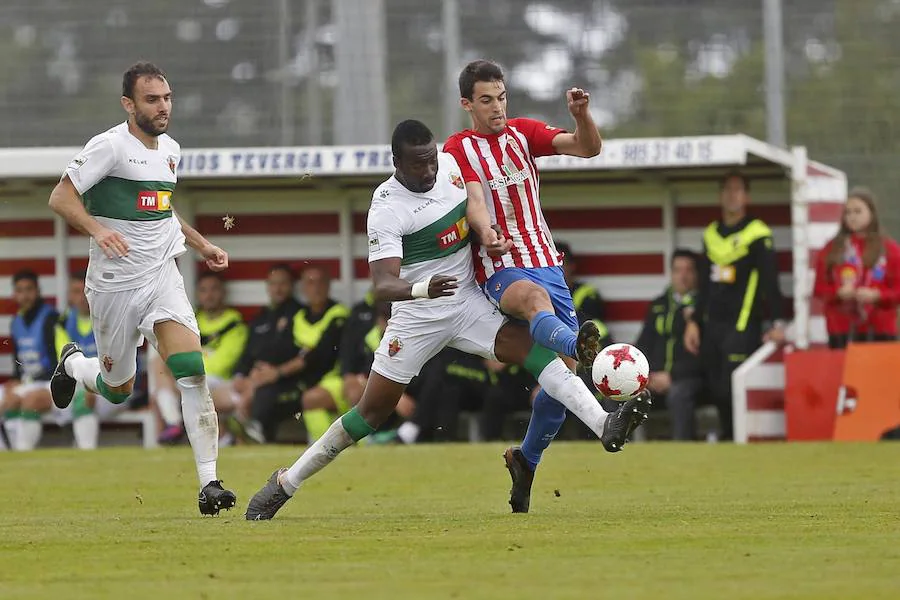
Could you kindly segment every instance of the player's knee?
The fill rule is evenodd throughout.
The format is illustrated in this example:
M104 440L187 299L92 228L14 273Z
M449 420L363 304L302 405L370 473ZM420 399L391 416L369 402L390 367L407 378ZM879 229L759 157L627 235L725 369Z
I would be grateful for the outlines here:
M540 312L553 312L554 310L550 297L546 290L539 286L533 285L529 290L526 296L526 305L529 317L530 318Z
M307 410L318 409L325 409L332 410L336 409L334 400L329 392L323 388L316 386L303 393L301 401L303 408Z
M44 412L49 410L51 402L49 391L43 390L38 390L27 394L22 398L21 405L21 410L39 412Z
M133 391L135 380L133 375L129 380L122 384L117 386L111 386L107 385L108 390L116 394L122 394L129 395Z

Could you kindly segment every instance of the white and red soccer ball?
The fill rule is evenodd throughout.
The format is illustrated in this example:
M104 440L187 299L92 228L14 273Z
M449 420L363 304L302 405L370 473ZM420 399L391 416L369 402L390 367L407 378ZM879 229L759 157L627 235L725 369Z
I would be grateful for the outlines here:
M607 346L597 356L592 367L592 380L597 390L607 398L622 402L632 399L641 393L647 387L649 375L649 364L644 354L637 348L628 344L620 343Z

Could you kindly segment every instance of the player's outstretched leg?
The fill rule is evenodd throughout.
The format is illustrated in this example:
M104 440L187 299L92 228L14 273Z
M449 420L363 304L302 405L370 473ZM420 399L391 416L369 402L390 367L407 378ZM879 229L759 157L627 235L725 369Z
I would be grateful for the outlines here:
M523 364L529 372L536 376L542 388L535 399L527 431L521 447L510 447L503 456L512 479L510 502L513 512L528 512L534 474L544 452L557 434L565 419L567 409L571 411L597 435L608 452L620 451L628 435L646 418L647 402L638 399L622 404L616 412L611 414L605 411L581 379L566 367L564 362L551 351L540 346L533 346Z
M303 482L332 462L341 452L376 430L366 421L355 407L331 424L323 436L311 445L289 469L279 469L274 472L266 484L251 498L245 515L247 520L271 520L280 508L292 497Z
M392 381L372 370L362 397L357 405L331 424L327 431L306 450L290 468L276 470L265 485L251 498L245 515L247 520L270 520L306 480L327 466L344 450L375 431L392 413L407 385Z

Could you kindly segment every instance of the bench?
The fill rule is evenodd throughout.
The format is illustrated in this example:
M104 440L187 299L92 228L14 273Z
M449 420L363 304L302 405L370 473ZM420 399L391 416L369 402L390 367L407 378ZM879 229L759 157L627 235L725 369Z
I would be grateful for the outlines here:
M142 445L146 449L154 448L158 446L158 430L156 418L152 411L145 409L140 410L125 410L101 416L100 421L101 428L103 424L117 425L115 424L137 425L141 426ZM46 425L58 425L57 421L54 417L52 413L45 413L42 417L42 423Z

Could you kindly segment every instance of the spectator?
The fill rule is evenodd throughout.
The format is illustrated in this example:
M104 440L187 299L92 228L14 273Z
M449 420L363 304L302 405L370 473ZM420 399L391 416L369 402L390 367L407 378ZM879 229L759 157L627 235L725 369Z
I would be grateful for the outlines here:
M672 419L672 439L686 441L695 439L694 409L704 386L702 366L699 357L688 352L684 346L684 335L687 315L693 310L697 284L697 257L691 250L678 249L674 252L671 263L671 282L664 292L652 302L648 309L636 346L647 356L650 366L649 388L655 396L663 397Z
M848 342L896 340L897 336L897 307L900 302L900 245L885 235L881 229L873 195L867 188L854 188L849 195L838 234L823 249L818 256L814 296L824 301L830 348L844 348Z
M261 443L274 438L280 420L301 411L300 369L291 364L298 356L300 349L295 343L293 326L295 317L303 307L293 296L294 274L288 265L278 264L270 268L266 284L270 304L262 309L259 314L250 324L249 339L235 368L232 388L237 397L236 413L227 421L232 432L240 440Z
M421 373L420 393L415 412L410 421L402 425L398 435L404 443L433 441L438 442L458 441L458 427L460 411L481 412L489 389L496 383L496 376L486 366L482 358L449 347L444 349L426 364Z
M494 377L494 382L486 392L481 421L481 436L484 441L497 441L505 439L504 434L504 425L509 415L518 411L530 411L534 399L539 389L536 379L522 367L515 365L509 365L496 361L485 360L485 364L488 370ZM589 389L594 390L593 384L588 382Z
M70 276L67 301L68 308L57 324L55 334L55 350L57 358L61 355L63 346L71 341L77 343L86 357L97 357L97 350L92 325L89 306L85 293L85 272L81 271ZM73 430L76 446L81 449L94 449L98 446L99 428L99 421L95 410L100 399L109 407L116 406L88 391L79 384L72 402Z
M216 410L220 418L231 413L236 408L231 389L231 380L234 369L247 343L249 332L241 314L225 304L225 281L219 273L205 271L197 280L196 292L199 309L196 314L207 381ZM173 444L184 438L185 434L180 406L180 396L173 378L159 356L155 355L153 360L157 375L157 388L154 395L157 407L165 424L159 440L163 444Z
M367 343L369 335L377 335L379 342L381 336L377 331L378 309L371 289L362 300L353 306L345 324L342 335L339 350L340 373L343 381L343 394L350 406L355 405L361 396L371 365L371 361L367 360ZM380 307L382 312L386 310L389 318L390 304Z
M781 342L784 338L784 323L782 319L782 297L779 288L777 262L771 230L764 222L748 215L750 182L744 175L732 172L723 177L720 188L721 219L710 224L703 234L703 255L700 260L698 293L695 308L685 330L684 345L689 352L701 355L712 398L718 409L722 439L731 440L733 436L731 376L735 369L765 341ZM774 322L771 328L764 330L764 304Z
M57 357L55 345L56 327L59 317L56 311L42 299L37 276L34 272L25 270L13 275L14 297L18 311L11 324L11 340L14 359L14 371L12 379L4 384L3 402L6 432L12 448L19 451L33 450L39 443L42 432L41 415L51 410L50 378L57 365Z
M302 411L309 442L316 440L328 429L334 418L350 410L343 393L343 382L337 362L339 347L345 322L350 311L343 305L330 298L330 277L322 267L309 266L301 274L301 290L307 305L294 316L293 331L295 344L300 350L298 355L284 366L288 372L299 373L301 387L305 390L302 395Z

